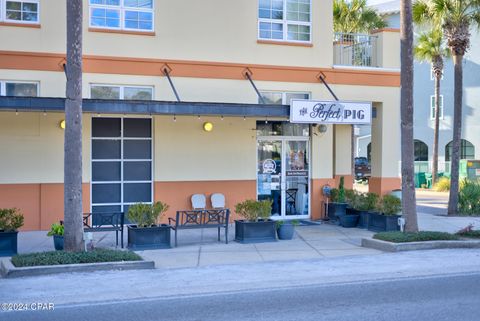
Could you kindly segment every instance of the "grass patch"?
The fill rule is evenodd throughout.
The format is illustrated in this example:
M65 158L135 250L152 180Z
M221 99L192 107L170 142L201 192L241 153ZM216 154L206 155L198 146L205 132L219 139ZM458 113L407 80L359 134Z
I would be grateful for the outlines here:
M479 238L480 240L480 230L471 230L473 231L467 231L458 233L456 234L463 237L472 238Z
M458 240L460 236L452 234L443 232L428 231L412 232L402 232L397 231L393 232L381 232L374 235L373 238L381 240L395 243L418 242L424 241L447 240Z
M133 252L107 249L94 249L96 250L85 252L75 252L55 251L36 253L18 255L12 256L12 264L17 267L38 266L50 265L71 264L93 263L104 262L135 261L139 261L143 259L140 256Z

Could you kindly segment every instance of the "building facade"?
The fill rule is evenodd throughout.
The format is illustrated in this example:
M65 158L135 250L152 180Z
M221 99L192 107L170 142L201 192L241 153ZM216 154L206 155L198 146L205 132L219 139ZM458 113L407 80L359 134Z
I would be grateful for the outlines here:
M336 185L342 175L351 187L351 125L327 125L320 131L316 125L289 123L290 99L334 100L319 77L323 77L341 100L372 102L375 112L372 121L372 191L383 193L400 186L397 168L399 157L399 36L396 30L379 31L378 35L387 43L380 53L386 57L380 66L373 68L359 68L335 65L331 0L207 0L203 1L145 0L85 0L83 28L83 205L84 211L126 211L130 204L162 200L171 206L167 216L173 216L176 210L190 209L190 195L197 193L224 193L228 208L247 198L271 198L274 202L272 215L277 218L323 218L321 188L326 184ZM0 207L18 207L25 215L25 230L43 230L63 217L63 165L64 119L63 106L65 94L66 11L65 2L38 0L0 1Z
M477 30L471 30L471 45L464 58L463 67L463 80L464 84L463 95L462 130L461 159L480 159L480 79L478 75L480 71L480 35ZM414 117L415 121L414 128L416 171L431 172L431 163L433 155L434 123L434 79L430 64L415 61L414 68ZM452 59L445 59L444 75L441 80L439 150L439 170L449 172L449 165L453 132L454 76L454 68ZM373 6L385 19L389 23L389 27L400 28L400 1L396 0ZM367 137L361 144L360 153L366 156L369 141Z

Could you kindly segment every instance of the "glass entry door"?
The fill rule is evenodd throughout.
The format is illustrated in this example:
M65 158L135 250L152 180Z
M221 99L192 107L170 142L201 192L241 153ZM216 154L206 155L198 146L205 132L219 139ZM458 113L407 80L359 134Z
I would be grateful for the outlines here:
M257 171L257 194L259 200L269 199L272 200L272 218L304 218L309 216L309 160L308 139L303 139L273 138L275 139L259 139L257 145L258 160Z

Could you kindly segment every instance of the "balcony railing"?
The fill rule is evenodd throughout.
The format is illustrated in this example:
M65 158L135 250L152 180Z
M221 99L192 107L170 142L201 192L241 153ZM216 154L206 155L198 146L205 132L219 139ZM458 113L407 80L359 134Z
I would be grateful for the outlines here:
M378 36L376 36L365 34L343 33L334 33L334 44L333 48L334 52L334 64L337 65L351 66L366 67L379 67L377 61L377 40Z

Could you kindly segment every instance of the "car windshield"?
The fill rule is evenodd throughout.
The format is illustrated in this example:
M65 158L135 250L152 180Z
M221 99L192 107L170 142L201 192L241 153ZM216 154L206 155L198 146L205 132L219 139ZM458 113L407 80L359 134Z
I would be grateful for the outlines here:
M355 165L368 165L368 161L367 158L363 157L357 157L359 158L355 158Z

